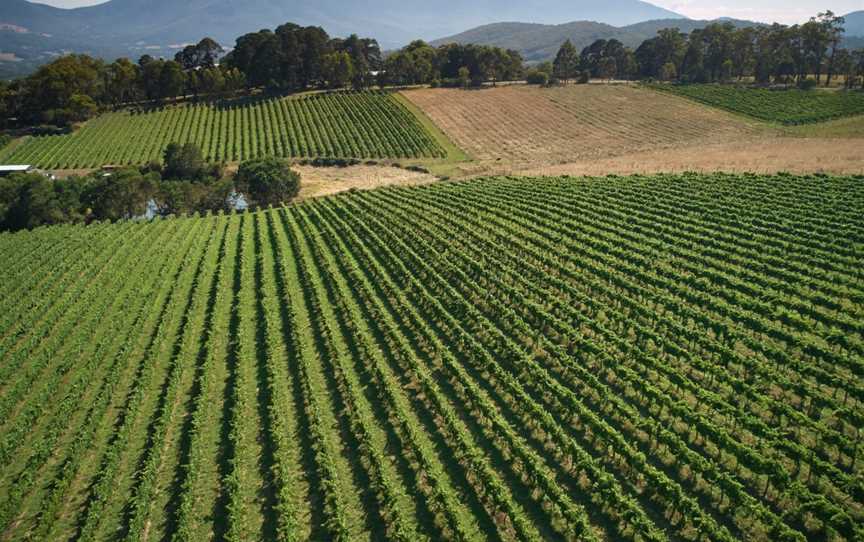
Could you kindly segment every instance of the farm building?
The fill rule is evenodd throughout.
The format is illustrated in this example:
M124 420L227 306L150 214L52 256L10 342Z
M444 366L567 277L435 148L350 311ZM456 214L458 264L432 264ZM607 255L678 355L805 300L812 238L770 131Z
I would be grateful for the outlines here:
M5 177L10 175L14 173L26 173L35 171L33 165L0 165L0 177Z

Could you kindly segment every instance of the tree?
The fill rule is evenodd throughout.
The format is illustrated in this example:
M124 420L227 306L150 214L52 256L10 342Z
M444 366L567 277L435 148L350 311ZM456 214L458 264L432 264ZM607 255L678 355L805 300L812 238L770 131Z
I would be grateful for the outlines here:
M211 38L208 37L203 39L197 44L187 46L175 55L175 61L179 63L185 70L190 70L204 68L211 68L215 67L217 61L224 51L221 45Z
M604 57L604 51L608 41L604 39L598 39L582 50L580 56L580 69L583 71L588 71L592 77L599 77L599 66L601 61Z
M604 57L600 62L598 69L598 74L601 78L609 80L613 79L617 74L617 64L614 58L610 57Z
M171 143L165 149L163 155L164 167L161 175L166 179L193 181L205 181L208 176L208 167L204 159L201 149L193 143L177 144L179 143Z
M164 98L175 98L183 92L186 82L186 77L180 64L174 61L166 61L162 66L159 78L159 97Z
M526 82L529 84L533 84L543 86L547 85L549 82L549 74L545 72L538 69L531 69L526 74Z
M0 179L0 230L12 231L33 228L44 225L84 221L84 215L81 200L84 184L75 180L51 180L40 174L17 174Z
M352 79L354 75L354 66L350 56L347 52L342 51L328 54L323 57L322 69L324 78L327 82L330 88L344 88Z
M801 46L795 48L795 52L800 52L799 60L798 77L799 82L803 80L807 75L808 71L812 69L816 76L817 85L821 83L821 76L825 55L827 54L829 37L825 25L814 17L808 22L804 24L800 27L800 36Z
M266 158L247 161L241 164L234 178L235 184L240 192L244 194L251 203L258 206L279 205L290 202L299 193L300 185L300 174L292 170L288 161L276 158Z
M127 58L122 58L117 60L108 66L108 76L109 82L106 86L112 102L116 105L126 103L129 98L137 94L140 76L140 68L134 64Z
M830 86L831 80L835 73L835 67L836 57L841 44L845 30L843 26L845 23L845 17L836 16L829 10L818 15L819 19L824 26L827 37L828 45L832 51L829 58L826 81L826 86Z
M579 60L579 56L571 41L568 39L561 45L553 63L554 71L554 76L565 83L578 76Z
M659 76L660 79L666 81L670 81L674 80L677 76L677 71L675 67L675 64L671 62L667 62L667 63L663 65L660 71Z
M466 89L468 88L471 82L471 73L468 67L462 66L464 67L459 68L458 77L461 88Z
M81 122L90 118L96 114L98 110L98 107L94 100L90 96L79 94L75 94L70 98L68 110L69 111L70 119L75 122Z
M158 183L158 174L143 175L135 169L127 169L115 173L110 176L95 179L87 185L82 195L82 201L89 207L96 218L103 220L112 220L129 219L142 216L146 213L149 201L154 197Z
M23 111L19 111L25 120L33 122L53 122L57 124L64 124L72 120L75 115L71 110L73 96L89 96L93 102L105 101L105 65L102 61L83 55L68 55L60 58L41 67L24 82L24 90ZM80 103L80 98L75 100Z

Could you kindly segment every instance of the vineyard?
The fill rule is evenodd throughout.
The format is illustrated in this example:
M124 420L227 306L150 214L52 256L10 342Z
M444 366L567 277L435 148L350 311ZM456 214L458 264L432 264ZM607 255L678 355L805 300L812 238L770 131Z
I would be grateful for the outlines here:
M43 229L0 236L0 534L3 540L390 540L781 541L864 540L864 177L689 175L644 177L492 179L350 193L257 213Z
M49 169L73 169L97 167L108 164L133 165L161 159L164 148L171 142L193 142L200 146L208 160L219 162L235 162L263 156L296 157L379 158L443 157L444 151L401 102L391 94L374 92L352 93L345 92L283 98L273 98L233 103L215 102L169 107L152 110L114 112L97 117L72 134L29 138L13 148L0 152L0 162L30 164Z
M864 114L864 92L842 91L823 91L815 90L807 91L795 89L773 90L725 85L706 85L652 85L651 88L685 97L707 105L742 114L762 120L787 125L796 125L820 122L838 118Z

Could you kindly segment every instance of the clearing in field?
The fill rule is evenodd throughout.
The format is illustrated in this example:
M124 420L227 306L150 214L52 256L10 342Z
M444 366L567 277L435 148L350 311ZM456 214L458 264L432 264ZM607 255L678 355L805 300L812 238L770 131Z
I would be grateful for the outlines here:
M389 186L412 186L431 183L437 180L436 176L430 174L396 167L373 165L356 165L345 167L316 167L299 165L291 167L300 173L302 178L301 189L297 200L301 200L330 195L351 190L366 190Z
M237 215L49 228L0 236L0 529L3 540L417 540L753 541L862 540L864 533L864 188L861 177L694 175L594 179L492 179L384 189L313 199L289 208Z
M417 105L453 140L480 163L497 163L503 168L528 164L551 164L601 158L645 150L749 138L760 132L754 124L682 99L626 85L573 85L548 89L523 86L512 86L470 91L454 89L428 89L405 91L404 95Z
M656 84L650 87L660 91L677 95L714 107L749 116L764 121L786 125L795 125L815 123L849 116L864 115L864 92L852 91L816 89L808 91L796 89L774 90L724 84L682 85Z
M257 157L422 158L444 157L446 152L400 100L389 93L369 92L341 92L282 98L269 98L163 107L155 110L125 111L105 114L87 123L71 135L32 137L0 153L0 161L8 163L26 163L49 169L74 169L99 167L106 164L124 165L139 164L161 159L164 148L171 142L193 142L200 146L208 160L219 162L237 162Z

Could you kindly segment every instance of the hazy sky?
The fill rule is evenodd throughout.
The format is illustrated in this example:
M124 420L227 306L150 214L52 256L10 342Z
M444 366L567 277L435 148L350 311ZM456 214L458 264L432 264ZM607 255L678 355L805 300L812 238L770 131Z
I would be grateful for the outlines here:
M823 10L830 9L836 13L841 14L864 9L864 0L830 0L826 1L812 0L648 0L655 4L672 10L692 18L701 19L711 19L723 16L767 22L793 23L806 21L810 17ZM40 2L60 7L76 7L101 3L105 0L40 0Z

